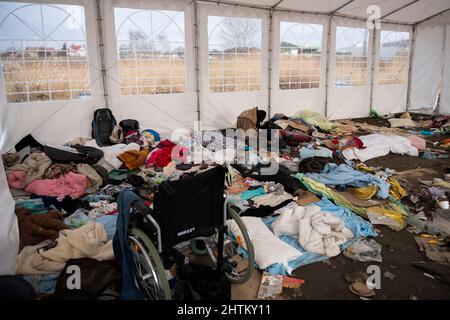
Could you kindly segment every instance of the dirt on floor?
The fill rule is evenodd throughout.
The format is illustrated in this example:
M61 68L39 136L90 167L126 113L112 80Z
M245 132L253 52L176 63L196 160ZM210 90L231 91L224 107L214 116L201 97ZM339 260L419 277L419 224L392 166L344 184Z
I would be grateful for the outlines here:
M436 279L432 279L424 275L424 272L417 269L411 265L412 262L429 261L420 250L414 239L415 234L409 232L405 229L398 233L384 226L374 226L380 232L380 236L374 239L382 245L381 255L383 259L383 263L366 263L350 260L342 254L324 263L318 263L305 266L298 269L294 272L293 277L304 279L305 283L301 288L302 294L301 299L359 299L359 297L351 293L348 288L348 284L344 279L344 275L356 271L365 272L369 265L375 264L380 266L381 274L388 271L397 277L393 280L381 276L381 290L376 290L376 295L370 299L450 299L450 287ZM428 160L418 157L413 157L390 154L384 157L377 158L367 162L368 165L376 167L381 166L401 171L420 168L432 170L423 170L420 175L422 180L430 180L434 178L441 178L445 170L450 164L449 159L436 159ZM420 184L416 176L411 175L408 181L413 184ZM286 291L285 299L293 299L290 292ZM297 298L298 293L294 293Z
M381 255L383 263L353 261L341 254L324 262L302 266L293 272L292 276L306 281L299 289L283 289L283 293L275 298L292 300L303 299L360 299L360 297L351 293L344 276L358 271L365 273L369 265L379 265L381 272L381 289L374 290L377 294L369 299L389 300L426 299L450 299L450 286L439 280L431 278L410 264L414 262L425 261L429 264L432 264L420 250L414 238L415 234L409 232L406 228L400 232L396 232L384 226L374 226L379 234L375 239L382 247ZM421 185L420 180L432 180L432 178L441 178L450 166L450 159L424 159L422 152L418 157L403 156L392 154L367 161L367 166L389 168L401 172L408 171L403 176L411 185ZM233 285L233 299L255 299L261 277L261 272L257 271L249 282L243 285ZM373 125L389 127L389 123L385 119L365 118L357 121ZM432 142L441 142L446 137L440 136L435 136L427 139L427 147L433 147ZM396 276L393 280L382 275L387 272ZM432 211L434 207L433 203L429 202L425 210ZM413 119L417 119L421 116L413 115ZM425 214L430 215L429 211Z

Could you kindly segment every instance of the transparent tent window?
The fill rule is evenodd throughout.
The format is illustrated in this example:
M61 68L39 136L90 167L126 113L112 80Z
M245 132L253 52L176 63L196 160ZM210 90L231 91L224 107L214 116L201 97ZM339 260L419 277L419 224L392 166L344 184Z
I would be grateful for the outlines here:
M89 80L89 67L85 29L84 7L69 5L53 5L11 2L0 2L0 58L8 103L81 99L85 99L91 97L91 90Z
M233 92L258 91L261 89L261 19L234 17L208 16L208 67L209 85L210 91L214 93Z
M119 8L114 8L119 68L121 96L140 95L169 94L184 93L186 89L186 70L184 24L184 11L162 11Z

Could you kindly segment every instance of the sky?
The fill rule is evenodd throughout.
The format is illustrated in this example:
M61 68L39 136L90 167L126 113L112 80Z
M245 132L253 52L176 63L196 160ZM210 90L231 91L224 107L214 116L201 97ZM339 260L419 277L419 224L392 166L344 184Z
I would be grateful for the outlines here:
M44 38L48 47L60 48L65 40L74 43L85 40L85 23L84 10L82 6L62 5L55 6L43 5L31 5L24 3L20 3L0 2L0 49L4 49L13 45L17 47L21 45L19 40L27 40L24 46L42 46Z
M20 39L27 41L23 42L24 47L30 46L37 47L43 46L43 39L45 39L47 47L61 48L64 42L77 44L85 41L85 15L83 6L65 5L40 5L15 2L0 2L0 50L13 46L17 48L21 46ZM145 34L149 39L156 38L160 34L164 34L173 49L183 45L185 29L184 13L175 11L150 11L122 8L115 8L115 22L118 46L123 43L127 43L130 30L139 31ZM280 22L280 40L303 46L321 47L323 26L315 24L302 25L290 22ZM352 29L338 26L336 50L341 50L351 47L361 48L368 43L367 35L363 29ZM208 20L208 30L210 47L216 47L221 44L220 25L224 17L210 16ZM261 38L261 19L248 19L258 27L254 36L258 43Z

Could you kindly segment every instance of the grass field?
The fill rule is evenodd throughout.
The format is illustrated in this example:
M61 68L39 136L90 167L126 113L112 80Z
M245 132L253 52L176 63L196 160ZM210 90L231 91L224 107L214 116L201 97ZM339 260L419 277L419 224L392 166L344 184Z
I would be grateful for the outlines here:
M3 57L2 62L8 102L19 102L41 100L62 100L78 98L89 94L90 88L89 84L88 63L80 58L74 59L57 59L48 60L38 57L23 59L10 59ZM186 87L185 59L178 57L162 57L154 60L144 59L135 60L125 59L119 61L119 68L121 91L122 95L177 93L184 92ZM238 55L210 55L208 74L210 90L216 92L251 91L260 90L260 78L262 73L259 53ZM290 56L281 55L280 60L279 87L283 89L317 88L320 82L320 55ZM345 84L360 85L366 83L368 68L366 58L354 58L347 56L338 56L337 61L335 79ZM389 60L380 62L379 71L379 84L386 84L403 83L405 80L407 64L404 56L399 55Z

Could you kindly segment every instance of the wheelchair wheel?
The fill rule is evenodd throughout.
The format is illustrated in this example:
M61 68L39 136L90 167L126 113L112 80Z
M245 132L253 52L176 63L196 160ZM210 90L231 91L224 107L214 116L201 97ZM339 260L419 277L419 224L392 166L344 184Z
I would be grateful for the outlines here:
M230 208L228 208L227 218L234 220L238 227L242 237L237 239L229 233L225 233L223 254L224 260L224 272L230 282L238 284L244 283L251 278L254 268L254 248L244 223L237 212ZM204 241L212 259L217 263L218 249L218 234L217 234ZM245 248L245 253L237 248Z
M142 230L134 228L129 231L128 241L133 257L135 269L135 279L139 287L145 296L146 299L155 300L171 300L171 290L166 276L164 267L161 260L158 252L153 243Z
M254 270L255 260L254 248L247 230L243 221L237 212L233 208L228 208L228 213L227 211L228 218L235 221L242 235L243 239L238 239L234 240L229 234L225 239L224 248L224 253L225 261L237 255L246 260L246 267L244 270L240 270L236 267L240 267L232 264L230 269L226 274L230 282L239 284L240 283L244 283L250 279L252 275ZM245 248L247 254L238 254L238 246Z

